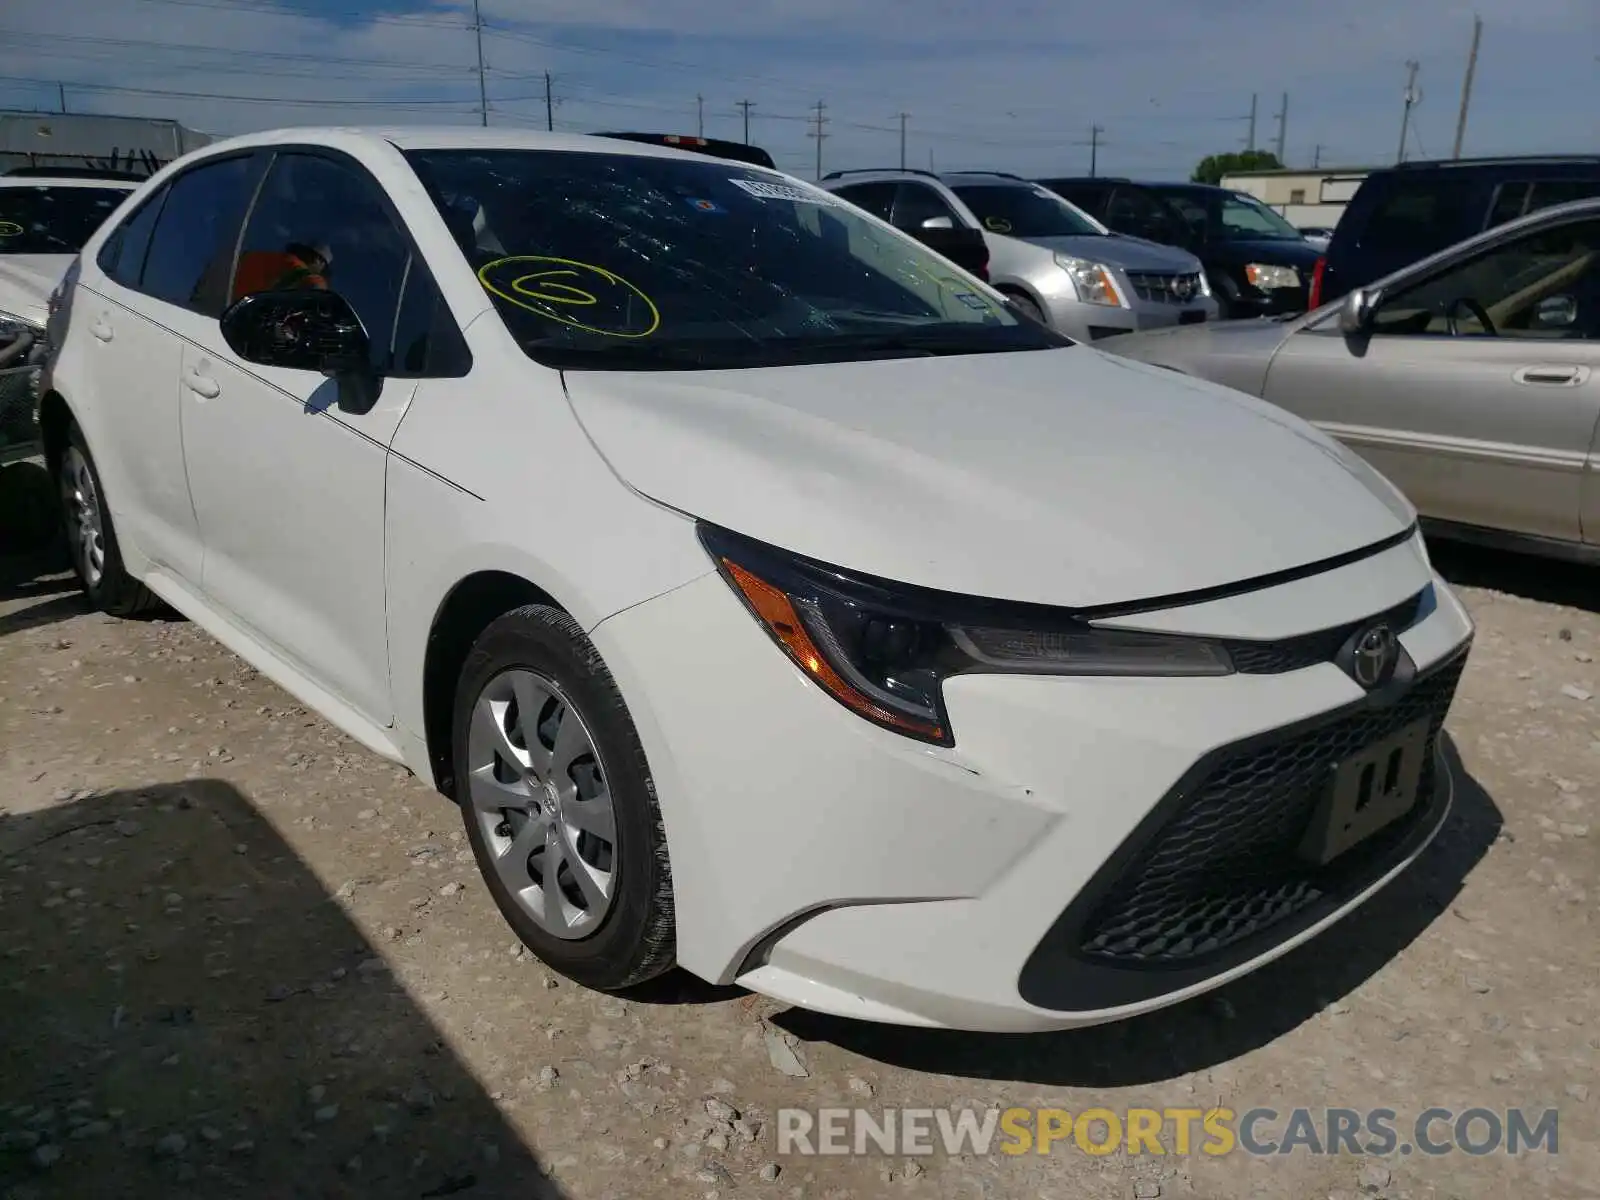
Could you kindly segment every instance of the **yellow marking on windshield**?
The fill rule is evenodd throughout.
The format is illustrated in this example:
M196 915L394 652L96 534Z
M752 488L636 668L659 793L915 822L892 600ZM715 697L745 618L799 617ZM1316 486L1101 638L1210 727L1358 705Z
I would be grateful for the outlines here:
M25 232L23 226L14 222L0 221L0 237L6 237L19 236Z
M477 273L482 285L493 295L534 314L588 332L624 338L644 338L656 332L661 323L660 311L648 295L634 284L615 273L597 265L555 256L520 255L502 258L484 265ZM614 326L590 323L565 314L561 309L577 307L614 308L620 324ZM622 322L634 296L644 304L648 317L647 327L639 329L628 328L633 322ZM555 264L508 277L501 269L525 264ZM579 281L585 287L562 279Z

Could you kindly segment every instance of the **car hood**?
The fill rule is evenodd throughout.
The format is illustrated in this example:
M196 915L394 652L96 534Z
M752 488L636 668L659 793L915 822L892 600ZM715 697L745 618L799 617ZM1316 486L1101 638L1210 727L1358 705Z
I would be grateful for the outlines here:
M0 311L43 326L46 321L49 296L72 263L74 255L13 255L0 257Z
M1322 251L1304 240L1274 239L1241 239L1214 243L1211 248L1220 255L1238 263L1257 262L1269 265L1293 266L1309 273Z
M1202 266L1196 257L1183 249L1119 235L1091 236L1093 235L1026 239L1027 244L1133 271L1176 273L1198 273Z
M692 516L836 566L935 589L1072 607L1090 607L1200 590L1299 567L1369 545L1405 530L1413 518L1403 499L1345 449L1289 414L1206 382L1076 346L1057 350L706 372L565 372L565 382L577 416L615 472L638 492Z

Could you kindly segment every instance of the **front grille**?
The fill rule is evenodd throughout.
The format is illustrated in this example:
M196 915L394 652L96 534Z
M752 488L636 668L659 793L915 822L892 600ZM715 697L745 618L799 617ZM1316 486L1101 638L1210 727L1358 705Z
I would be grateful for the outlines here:
M1237 640L1227 640L1222 643L1229 655L1236 671L1246 674L1280 674L1332 661L1343 646L1359 629L1377 622L1387 623L1395 634L1402 633L1414 624L1421 608L1423 593L1418 594L1375 616L1325 630L1270 642Z
M1280 739L1223 752L1186 791L1179 805L1117 875L1080 929L1077 951L1091 960L1125 969L1186 967L1253 937L1323 900L1338 900L1372 880L1375 869L1426 820L1434 785L1434 747L1465 663L1465 655L1420 680L1390 705L1361 709ZM1419 799L1408 813L1320 868L1296 853L1336 763L1425 717L1430 721Z
M1130 271L1127 276L1137 298L1149 302L1175 304L1187 304L1200 296L1200 277L1197 273L1174 274Z
M38 368L31 366L0 369L0 447L35 441L39 435L37 420L37 390Z

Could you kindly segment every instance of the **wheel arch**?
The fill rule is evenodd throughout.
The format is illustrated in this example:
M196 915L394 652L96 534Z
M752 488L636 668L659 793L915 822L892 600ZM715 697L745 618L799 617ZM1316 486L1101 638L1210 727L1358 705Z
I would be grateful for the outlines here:
M542 604L568 612L549 592L518 573L496 569L485 569L472 572L458 581L443 598L430 625L423 659L423 732L434 787L445 795L454 796L454 749L452 733L456 686L464 663L478 637L497 618L527 604Z
M41 397L39 403L39 422L47 467L54 476L67 445L71 427L76 418L64 396L58 391L50 388Z

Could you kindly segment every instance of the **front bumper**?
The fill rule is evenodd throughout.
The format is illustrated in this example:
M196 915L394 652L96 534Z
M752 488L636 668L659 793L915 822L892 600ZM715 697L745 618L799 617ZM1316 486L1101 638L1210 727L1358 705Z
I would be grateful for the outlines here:
M1215 320L1219 311L1215 299L1198 295L1194 300L1184 304L1137 300L1130 309L1087 304L1075 299L1055 299L1050 306L1050 316L1055 328L1079 341L1096 341L1126 333Z
M679 962L694 973L844 1016L920 1025L1016 1031L1071 1027L1131 1016L1193 996L1272 960L1355 907L1421 852L1449 808L1449 778L1438 757L1419 805L1315 880L1261 880L1256 897L1237 887L1237 864L1265 856L1307 802L1292 770L1260 753L1309 738L1354 749L1387 718L1360 716L1368 708L1427 712L1436 736L1472 626L1415 541L1307 581L1122 622L1223 637L1273 639L1361 620L1423 592L1427 608L1400 637L1420 682L1375 700L1328 660L1280 672L1205 679L1053 678L969 675L948 681L945 698L957 745L948 750L910 742L854 718L793 669L714 574L600 624L593 637L622 686L651 763L666 822L677 899ZM1187 961L1132 962L1126 949L1183 949L1181 922L1196 916L1213 938ZM1249 794L1211 786L1244 758L1263 783ZM1206 890L1207 863L1216 864L1230 886Z

